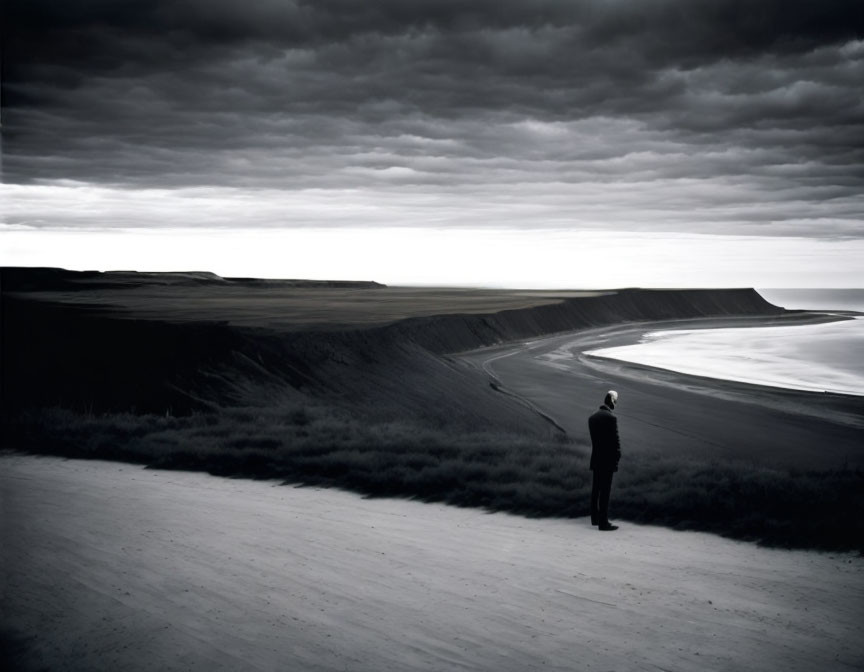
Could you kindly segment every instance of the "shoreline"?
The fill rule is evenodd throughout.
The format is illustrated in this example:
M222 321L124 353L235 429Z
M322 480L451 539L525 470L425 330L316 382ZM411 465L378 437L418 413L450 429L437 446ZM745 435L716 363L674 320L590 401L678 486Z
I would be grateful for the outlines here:
M839 319L828 321L807 321L788 324L750 325L743 327L718 326L713 328L705 328L701 325L694 328L666 328L648 331L642 334L637 342L580 352L585 357L614 360L652 369L660 369L694 377L749 384L754 386L864 398L864 380L831 368L816 360L807 360L799 378L786 375L798 362L784 353L782 349L761 350L746 347L733 358L729 357L728 350L734 347L734 332L742 328L763 330L762 343L766 341L769 334L774 337L793 336L793 329L816 328L839 324L847 325L844 329L860 329L860 325L849 325L856 319ZM706 342L700 332L725 332L729 338ZM808 370L811 380L824 377L827 381L821 385L806 382ZM687 355L688 348L695 348L699 354L695 359ZM739 364L740 356L748 360L747 368ZM672 357L683 350L685 355ZM784 333L770 331L780 328ZM801 331L793 337L803 336ZM849 389L838 389L844 385Z
M507 393L518 396L550 417L571 436L587 436L586 418L598 407L607 389L616 389L621 396L617 410L624 448L638 453L726 460L776 468L828 469L864 466L859 436L864 425L864 401L858 396L785 389L694 375L612 359L595 358L580 353L588 350L637 343L643 334L660 328L664 330L803 324L837 321L826 313L803 311L775 317L710 318L622 324L499 345L453 356L466 365L486 371Z

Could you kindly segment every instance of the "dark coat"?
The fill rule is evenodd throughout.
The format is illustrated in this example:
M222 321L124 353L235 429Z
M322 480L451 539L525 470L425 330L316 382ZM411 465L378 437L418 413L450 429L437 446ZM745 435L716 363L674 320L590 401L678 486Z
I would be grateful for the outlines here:
M621 454L621 450L617 424L617 419L608 406L602 405L598 411L591 415L588 422L592 445L590 465L590 470L607 471L617 471Z

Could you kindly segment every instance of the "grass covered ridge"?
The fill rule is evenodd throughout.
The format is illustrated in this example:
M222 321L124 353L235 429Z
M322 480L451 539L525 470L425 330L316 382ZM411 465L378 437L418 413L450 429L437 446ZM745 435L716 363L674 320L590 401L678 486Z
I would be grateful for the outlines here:
M55 408L26 411L4 419L4 444L18 449L81 458L121 459L158 468L200 470L220 475L284 479L288 483L343 487L370 496L401 496L532 516L575 517L588 516L591 481L587 445L568 439L458 429L443 423L437 427L415 420L391 420L363 417L357 412L323 404L286 402L277 405L224 408L181 417L123 413L90 414ZM757 469L739 465L626 454L613 485L612 516L618 519L714 533L784 547L864 551L864 504L861 497L864 475L860 470L804 471Z

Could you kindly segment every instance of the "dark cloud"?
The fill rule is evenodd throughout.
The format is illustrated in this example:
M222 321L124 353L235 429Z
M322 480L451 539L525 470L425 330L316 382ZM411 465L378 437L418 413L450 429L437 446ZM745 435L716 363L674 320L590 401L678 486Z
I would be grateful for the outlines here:
M864 5L854 1L484 0L302 0L77 0L12 0L6 3L3 93L4 181L23 184L65 179L130 187L240 187L278 189L409 189L430 197L469 188L496 190L522 184L549 184L565 191L589 184L658 184L665 199L676 180L701 180L714 185L707 203L719 209L718 193L738 204L736 217L763 223L800 219L798 212L827 208L845 236L860 217L864 159L864 43ZM797 205L786 212L780 199Z

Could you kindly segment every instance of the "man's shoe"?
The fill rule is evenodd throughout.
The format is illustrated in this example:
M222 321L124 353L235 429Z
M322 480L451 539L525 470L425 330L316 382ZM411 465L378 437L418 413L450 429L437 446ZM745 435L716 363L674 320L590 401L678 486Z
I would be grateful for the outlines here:
M591 521L592 526L596 526L600 523L599 522L595 517L594 519L592 516Z
M606 524L601 524L598 529L601 531L613 531L619 529L618 526L610 524L611 523L604 523Z

